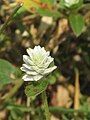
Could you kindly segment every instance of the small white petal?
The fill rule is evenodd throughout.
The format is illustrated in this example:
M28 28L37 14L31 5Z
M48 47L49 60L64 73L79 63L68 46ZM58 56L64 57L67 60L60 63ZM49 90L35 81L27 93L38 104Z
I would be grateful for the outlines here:
M31 70L31 71L28 69L24 67L21 67L20 69L30 75L37 75L39 73L36 72Z
M69 7L73 5L78 3L80 1L78 0L65 0L65 4L68 8Z
M45 69L46 68L40 68L36 66L32 66L33 70L37 72L38 73L43 73Z
M41 46L39 45L34 47L37 48L35 49L41 50Z
M26 73L29 75L38 75L38 73L34 71L27 71Z
M36 70L33 69L33 67L36 67L36 66L32 66L32 68L29 66L25 64L22 65L22 67L20 68L22 71L26 72L27 74L29 74L29 75L37 75L38 74L38 72L36 72ZM38 71L38 70L37 70Z
M44 76L40 75L32 76L25 74L27 75L24 75L22 79L25 81L37 81L39 80Z
M34 65L34 64L29 58L29 56L25 55L23 55L23 60L26 64L30 65Z
M48 57L50 54L50 52L48 51L46 53Z
M41 47L40 46L36 46L34 47L34 51L35 53L39 52L40 54L41 50Z
M50 52L45 50L45 48L43 47L41 48L42 52L43 55L48 57L50 54Z
M33 81L33 78L26 74L27 75L25 75L21 78L25 81Z
M42 78L44 77L41 75L37 75L32 78L36 81L37 81L41 79Z
M30 65L24 64L21 66L24 67L28 69L28 70L32 70L32 67Z
M28 70L27 68L23 67L20 68L20 69L25 72L29 71Z
M26 50L31 59L33 59L33 49L29 48Z
M58 66L53 66L55 67L51 67L46 69L45 70L43 74L43 75L48 74L55 70L57 67Z
M46 68L53 62L54 58L53 58L50 56L49 56L46 63L45 64L45 68Z
M39 46L35 46L34 49L34 54L40 56L46 55L43 53L45 52L46 54L46 51L43 52L41 47Z
M41 66L45 67L44 66L44 65L47 61L48 57L46 55L41 62L40 65Z
M41 50L44 55L47 53L44 47L42 47Z

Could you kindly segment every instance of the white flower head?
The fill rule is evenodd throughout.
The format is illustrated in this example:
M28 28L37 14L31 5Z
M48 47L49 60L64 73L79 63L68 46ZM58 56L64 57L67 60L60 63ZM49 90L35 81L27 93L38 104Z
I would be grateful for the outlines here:
M50 56L50 52L45 50L44 47L36 46L35 45L34 49L28 48L27 51L28 55L23 55L23 59L24 63L21 68L21 70L25 72L26 73L23 77L22 79L25 81L37 81L39 80L50 73L58 67L54 65L52 66L51 66L54 60L55 59Z
M77 4L78 2L79 4L79 0L64 0L65 2L65 6L70 7L73 5Z

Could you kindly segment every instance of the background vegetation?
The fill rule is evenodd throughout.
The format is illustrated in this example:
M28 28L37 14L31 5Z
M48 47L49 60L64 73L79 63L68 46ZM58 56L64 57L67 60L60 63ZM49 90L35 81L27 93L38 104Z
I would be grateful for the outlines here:
M51 116L51 120L90 120L90 6L89 1L84 1L80 0L78 4L73 5L69 7L67 7L64 0L59 1L59 0L27 0L23 1L23 6L20 0L1 0L0 3L0 120L28 120L28 114L32 120L44 120L43 115L43 110L39 107L42 106L42 101L38 91L34 93L34 88L27 90L26 85L27 87L28 83L23 81L22 78L23 73L21 72L20 68L22 64L22 58L23 54L26 54L26 49L29 47L33 48L34 46L39 45L44 46L46 50L51 51L51 56L55 57L55 64L57 65L58 69L49 76L48 80L50 81L50 85L47 88L48 104L49 102ZM28 99L26 95L27 94L30 98L31 102L31 105L28 105ZM25 89L26 87L26 94L25 93ZM35 95L37 97L35 100Z

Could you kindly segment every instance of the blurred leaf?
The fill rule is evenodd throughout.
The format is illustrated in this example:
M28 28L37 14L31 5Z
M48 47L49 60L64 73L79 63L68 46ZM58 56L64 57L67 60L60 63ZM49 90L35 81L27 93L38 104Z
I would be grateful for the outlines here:
M47 76L46 80L50 83L48 84L54 84L56 81L60 76L60 71L56 70L53 72L54 73L48 76Z
M10 103L6 103L6 105L5 105L8 110L11 110L16 109L17 111L17 109L23 112L30 112L31 110L31 108L29 108L23 105L21 105Z
M36 1L28 0L17 0L17 2L22 2L24 7L29 11L32 12L33 10L32 11L33 8L37 9L39 6L40 0L34 0Z
M1 85L3 85L7 84L11 82L11 76L16 70L16 69L12 64L5 60L1 59L0 60L0 81Z
M16 115L15 111L11 111L10 113L12 118L14 119L12 120L16 120L17 119L17 115Z
M14 19L16 19L25 15L23 14L27 11L25 7L23 5L16 13L14 16Z
M82 33L84 26L84 22L83 17L79 14L74 15L76 14L70 14L69 19L70 24L72 29L76 36L78 36Z
M21 2L19 1L23 2L24 5L23 6L21 9L23 10L24 8L33 13L38 13L43 16L48 16L57 18L61 15L60 14L59 12L55 10L57 8L54 9L53 5L54 7L54 0L33 0L35 1L29 0L25 0L21 1L22 0L18 0L16 1Z
M57 11L52 11L54 10L51 11L47 9L38 8L37 11L41 16L47 16L56 18L60 17L60 13Z
M22 70L21 72L20 68L17 67L14 73L15 77L17 78L21 78L22 74Z
M29 97L34 97L38 95L44 91L47 87L48 83L48 81L44 79L45 80L41 80L35 83L27 85L25 91L26 95Z
M2 72L6 74L10 74L15 72L16 69L12 64L5 60L1 59L0 60L0 72Z
M10 114L12 115L10 115L12 119L13 120L18 120L16 119L21 120L25 120L23 119L24 115L22 112L17 109L18 110L14 110L10 111Z
M50 84L54 84L56 81L56 77L54 75L50 75L47 77L47 81L48 80Z
M52 4L56 1L52 0L41 0L41 2L45 3Z
M26 112L30 112L31 110L32 109L25 107L27 106L12 104L14 103L5 103L6 109L8 109L10 112L9 119L14 120L18 119L19 120L23 120L24 114Z
M5 34L1 33L0 36L0 44L3 40L4 41L5 38Z
M11 83L10 77L6 74L0 71L0 83L3 85ZM1 85L0 84L0 86L1 86Z
M90 55L84 53L83 56L83 58L87 64L88 65L90 65Z

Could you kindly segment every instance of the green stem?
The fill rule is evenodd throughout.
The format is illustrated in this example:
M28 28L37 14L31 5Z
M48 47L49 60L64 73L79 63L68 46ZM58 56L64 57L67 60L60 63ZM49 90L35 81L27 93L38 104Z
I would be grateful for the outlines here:
M14 97L14 95L22 85L24 81L23 80L19 80L15 82L15 85L10 92L4 95L1 99L5 101L8 101L13 95Z
M50 112L54 114L57 113L55 114L60 114L61 116L62 112L64 114L68 114L72 113L70 114L79 113L87 113L88 114L89 113L90 115L90 109L80 109L76 110L71 108L66 109L68 108L58 107L49 107Z
M30 108L30 97L27 97L27 107ZM30 120L30 113L29 111L26 117L26 120Z
M0 30L0 34L3 32L8 25L8 24L13 17L20 8L21 6L22 8L22 4L19 4L14 10L13 12L7 20L2 26Z
M46 120L50 120L50 116L48 104L47 100L46 91L43 91L42 96L43 108L44 106Z

